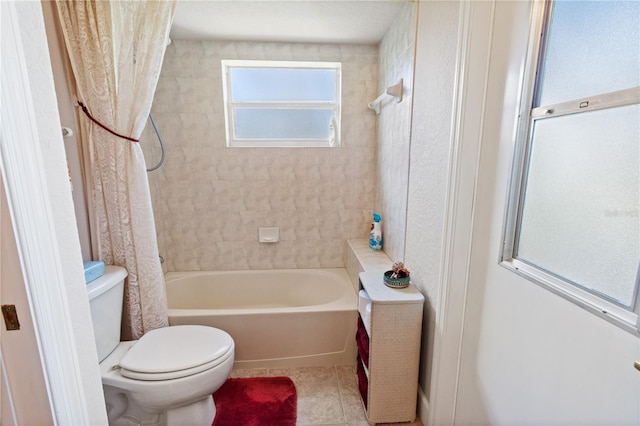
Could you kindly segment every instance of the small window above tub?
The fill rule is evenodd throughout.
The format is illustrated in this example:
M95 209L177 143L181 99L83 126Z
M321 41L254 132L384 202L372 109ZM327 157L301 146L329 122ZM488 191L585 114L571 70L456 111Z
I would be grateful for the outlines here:
M332 62L264 61L252 60L223 60L222 65L227 147L333 147L340 145L341 77L341 64Z

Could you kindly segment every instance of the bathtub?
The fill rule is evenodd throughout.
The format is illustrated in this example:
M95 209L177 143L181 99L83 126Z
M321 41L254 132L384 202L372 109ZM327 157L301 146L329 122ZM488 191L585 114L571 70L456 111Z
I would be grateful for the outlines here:
M165 276L170 325L208 325L224 330L232 336L236 345L234 368L286 368L316 366L355 365L355 338L357 318L357 295L345 269L322 269L168 272Z

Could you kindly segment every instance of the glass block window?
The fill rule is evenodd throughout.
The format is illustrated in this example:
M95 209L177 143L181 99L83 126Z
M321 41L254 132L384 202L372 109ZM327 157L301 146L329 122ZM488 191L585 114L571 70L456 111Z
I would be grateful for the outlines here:
M222 60L227 143L228 147L327 147L338 146L340 141L341 63L277 61Z

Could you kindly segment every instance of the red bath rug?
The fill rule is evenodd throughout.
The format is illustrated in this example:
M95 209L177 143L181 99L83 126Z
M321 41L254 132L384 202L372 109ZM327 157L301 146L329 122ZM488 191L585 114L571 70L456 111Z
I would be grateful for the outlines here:
M289 377L254 377L252 378L229 378L213 395L217 411L212 426L295 426L297 411L297 398L295 385Z

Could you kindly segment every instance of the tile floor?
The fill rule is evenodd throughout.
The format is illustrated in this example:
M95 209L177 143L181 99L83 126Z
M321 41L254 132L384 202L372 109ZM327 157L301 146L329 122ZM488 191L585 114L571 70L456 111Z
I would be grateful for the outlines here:
M297 388L298 401L297 426L368 426L357 386L355 366L336 366L334 367L314 367L283 369L243 369L233 370L231 377L289 376ZM411 423L402 423L401 426L422 426L422 422L418 420Z

